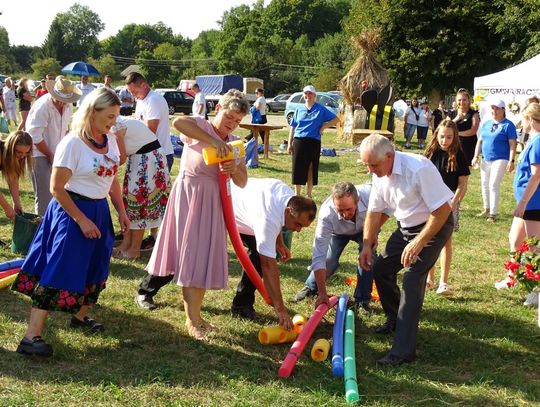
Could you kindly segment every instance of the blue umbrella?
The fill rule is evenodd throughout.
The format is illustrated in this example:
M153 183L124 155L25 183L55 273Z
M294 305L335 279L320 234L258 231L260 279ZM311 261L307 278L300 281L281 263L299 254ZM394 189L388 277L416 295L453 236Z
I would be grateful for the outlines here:
M84 76L100 76L99 72L93 65L86 63L82 61L76 61L78 62L73 62L69 64L62 68L61 72L63 73Z

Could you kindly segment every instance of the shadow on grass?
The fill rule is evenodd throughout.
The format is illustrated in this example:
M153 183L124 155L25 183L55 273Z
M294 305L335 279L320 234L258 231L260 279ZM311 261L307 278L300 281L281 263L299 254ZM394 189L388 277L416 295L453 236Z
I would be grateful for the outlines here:
M343 396L343 380L330 375L330 361L316 363L308 358L314 339L332 337L334 311L330 312L317 329L289 379L279 380L276 374L291 345L265 346L258 343L257 332L261 326L276 325L275 315L271 307L258 307L261 318L257 323L227 318L228 310L209 305L203 306L204 312L217 315L224 332L208 343L197 342L188 337L180 323L173 324L163 320L167 309L152 314L141 311L100 306L93 314L107 326L105 335L90 336L67 328L69 316L61 313L52 314L44 336L55 348L55 356L47 361L22 356L0 347L0 375L25 381L30 378L37 383L72 383L74 379L89 385L111 384L119 387L131 385L142 386L155 383L177 386L212 388L230 385L232 379L259 385L280 381L282 386L338 398ZM404 404L444 405L453 404L508 406L503 397L498 401L495 391L503 394L508 388L530 402L539 400L538 379L532 379L539 363L539 335L531 325L507 316L499 316L495 322L491 314L466 310L453 311L428 309L424 311L422 320L431 325L421 327L419 338L419 358L417 362L396 368L379 369L374 362L386 353L391 344L391 337L382 337L372 332L375 319L356 320L356 339L357 369L362 399L367 404L383 401ZM2 290L0 296L3 318L24 323L30 303L17 294ZM449 389L461 387L490 387L493 398L475 394L474 390L457 394ZM515 342L522 346L509 349L505 342ZM312 389L314 377L321 378L316 388ZM13 349L20 338L13 338Z

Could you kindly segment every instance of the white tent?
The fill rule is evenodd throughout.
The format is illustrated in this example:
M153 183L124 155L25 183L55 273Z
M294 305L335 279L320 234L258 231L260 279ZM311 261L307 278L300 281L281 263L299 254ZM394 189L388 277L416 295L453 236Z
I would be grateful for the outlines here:
M505 70L488 75L474 78L474 99L479 105L481 117L488 106L488 101L494 99L501 99L505 101L507 105L511 104L511 109L507 108L507 117L514 121L519 120L519 112L523 109L526 99L535 95L540 96L540 54L528 60Z

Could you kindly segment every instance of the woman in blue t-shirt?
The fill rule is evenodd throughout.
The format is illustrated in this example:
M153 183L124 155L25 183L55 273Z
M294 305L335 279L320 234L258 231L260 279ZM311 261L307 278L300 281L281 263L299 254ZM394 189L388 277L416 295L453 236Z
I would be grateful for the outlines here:
M514 159L516 151L517 139L517 134L515 126L512 122L505 117L505 102L502 100L498 100L491 105L492 111L492 119L486 121L480 126L479 136L472 162L473 166L480 164L480 151L483 158L480 165L481 171L481 181L483 205L483 211L477 215L481 217L488 215L487 221L491 223L496 220L500 198L500 187L504 173L513 171L514 167Z
M514 213L514 219L509 233L510 247L511 251L516 251L527 237L535 236L540 237L540 190L538 187L540 183L540 136L540 105L537 103L530 103L522 113L524 129L530 136L528 144L520 155L514 180L514 192L517 203Z
M313 186L318 184L318 170L321 147L321 137L324 130L336 124L337 120L336 115L320 104L316 102L316 89L311 85L306 85L303 90L305 105L298 107L295 112L291 122L291 126L288 143L288 153L292 155L292 184L294 185L296 195L301 195L302 185L306 185L306 195L311 198Z

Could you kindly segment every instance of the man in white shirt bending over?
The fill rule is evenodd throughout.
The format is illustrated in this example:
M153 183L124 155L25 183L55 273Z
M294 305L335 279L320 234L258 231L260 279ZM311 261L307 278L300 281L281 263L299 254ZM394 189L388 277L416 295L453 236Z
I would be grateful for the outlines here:
M333 186L332 194L323 202L320 208L313 246L312 262L309 268L311 272L305 282L305 287L294 296L295 301L302 301L305 297L318 295L316 306L322 303L328 304L329 300L326 287L326 280L334 274L339 267L339 260L344 249L350 241L357 242L359 254L362 249L364 223L367 211L371 189L371 185L365 184L356 186L349 182L339 182ZM371 271L357 267L357 282L354 297L356 310L365 313L371 313L370 305L373 279ZM388 218L392 211L386 211L381 217L381 226Z
M449 202L454 195L443 181L440 174L431 161L421 155L398 152L387 138L378 134L372 134L363 140L360 146L360 159L372 175L372 189L364 227L363 248L359 257L360 266L364 269L371 269L387 319L375 332L381 334L394 334L393 345L389 354L377 361L377 364L395 366L413 361L416 357L416 345L420 313L423 303L426 282L429 270L436 262L441 250L451 235L453 228L453 219ZM382 253L372 262L372 250L376 243L382 216L387 207L393 211L398 223L398 227L389 238ZM402 291L397 284L397 273L404 268Z
M276 258L279 252L281 262L287 261L290 257L290 251L285 245L282 236L282 229L299 232L303 228L310 226L316 215L316 205L313 199L295 195L291 188L280 180L267 178L263 179L249 178L245 188L240 188L231 183L231 191L235 217L242 242L247 248L250 259L257 272L261 275L279 320L279 324L285 329L292 330L292 321L284 305L280 286L279 267ZM245 272L243 272L231 309L232 315L253 320L257 318L253 307L255 300L255 287Z

